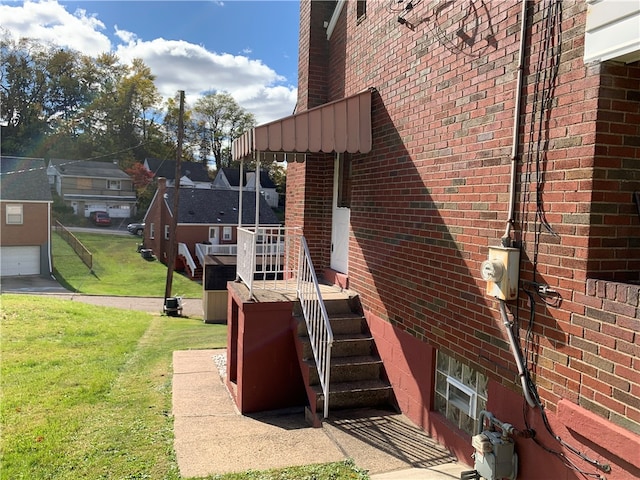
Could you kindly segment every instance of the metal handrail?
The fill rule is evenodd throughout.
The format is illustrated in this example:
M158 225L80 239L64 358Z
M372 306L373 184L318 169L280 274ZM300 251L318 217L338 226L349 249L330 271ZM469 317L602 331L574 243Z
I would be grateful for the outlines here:
M195 263L187 246L185 243L178 243L178 254L184 257L186 261L187 264L191 270L192 274L195 272L196 268L197 268Z
M297 292L307 328L317 368L324 397L324 418L328 418L330 377L331 353L334 337L315 271L311 259L306 239L301 235L300 240L301 245L298 272Z

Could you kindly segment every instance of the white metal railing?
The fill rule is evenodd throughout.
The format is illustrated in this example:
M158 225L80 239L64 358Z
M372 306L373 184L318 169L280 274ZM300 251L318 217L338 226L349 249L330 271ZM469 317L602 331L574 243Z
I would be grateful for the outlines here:
M295 277L297 273L298 252L300 241L299 228L273 227L265 227L251 228L239 227L237 231L237 276L248 286L251 297L255 288L278 290L293 288Z
M203 266L205 263L205 257L208 255L228 255L235 256L237 253L237 244L203 244L199 243L195 245L196 255Z
M331 353L334 337L306 241L299 228L262 228L238 228L237 275L247 286L252 297L255 289L288 290L295 285L297 296L302 309L324 397L324 417L328 417Z
M299 299L304 316L319 376L324 398L324 418L328 418L331 355L334 337L329 319L311 259L305 238L301 235L300 240L301 246L299 256L297 291Z
M185 259L187 264L191 270L192 276L196 269L196 265L186 244L182 243L178 243L178 255L183 256Z

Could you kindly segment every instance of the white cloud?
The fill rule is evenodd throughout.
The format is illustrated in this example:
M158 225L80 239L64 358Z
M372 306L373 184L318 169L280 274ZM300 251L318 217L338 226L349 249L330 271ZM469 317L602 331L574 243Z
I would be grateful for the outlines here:
M37 39L46 43L51 43L76 50L88 55L94 56L111 50L111 41L99 30L104 30L105 26L102 22L82 9L76 10L73 14L68 12L55 1L32 2L27 0L23 5L14 7L10 5L0 4L0 18L2 18L2 27L8 31L16 40L23 37Z
M246 56L211 52L202 46L179 40L168 40L161 38L142 40L137 34L113 26L114 38L122 42L114 46L103 32L106 28L102 21L81 8L72 14L54 0L46 0L41 2L26 1L18 6L0 4L0 16L3 27L11 33L14 38L28 37L71 48L91 56L110 51L115 52L122 62L128 63L134 58L141 58L156 77L155 84L164 98L174 97L178 90L184 90L190 103L194 102L197 97L208 91L225 91L230 93L242 107L255 115L259 124L290 115L294 108L297 96L296 86L282 84L286 79L261 61L250 59Z
M135 33L126 31L126 30L119 29L117 25L114 26L115 35L119 38L124 42L128 44L133 42L137 39L137 35Z

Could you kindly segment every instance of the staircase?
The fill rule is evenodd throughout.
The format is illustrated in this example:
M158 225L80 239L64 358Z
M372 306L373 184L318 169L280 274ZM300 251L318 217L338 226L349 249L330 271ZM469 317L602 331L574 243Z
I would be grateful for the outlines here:
M386 377L384 366L377 352L374 340L369 330L365 319L359 311L359 303L356 297L347 297L339 299L324 300L334 337L330 370L329 411L369 407L388 408L398 411L392 387ZM314 427L320 427L325 398L322 392L305 322L301 313L295 310L294 315L297 335L295 341L301 370L309 402L306 412L307 421Z
M189 277L190 278L195 281L201 281L203 278L203 268L197 258L192 259L194 260L196 267L193 272L187 260L184 256L179 254L178 257L184 265L185 270Z

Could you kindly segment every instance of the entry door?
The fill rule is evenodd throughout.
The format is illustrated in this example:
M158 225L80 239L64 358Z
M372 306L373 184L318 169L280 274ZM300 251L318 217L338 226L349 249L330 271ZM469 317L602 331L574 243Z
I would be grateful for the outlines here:
M333 203L332 212L332 233L331 256L330 267L334 270L346 274L348 273L349 241L351 183L351 163L348 154L336 154L334 165Z
M209 242L214 245L218 245L219 243L218 231L218 227L209 227Z

